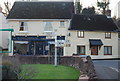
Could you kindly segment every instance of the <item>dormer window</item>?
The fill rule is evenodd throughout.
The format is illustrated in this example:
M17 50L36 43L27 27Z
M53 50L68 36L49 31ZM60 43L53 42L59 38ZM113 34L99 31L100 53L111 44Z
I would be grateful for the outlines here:
M111 32L105 32L105 38L111 38Z
M20 27L19 31L28 31L27 24L27 22L20 22Z
M20 31L24 31L24 22L20 22Z
M78 38L84 38L84 31L77 31L77 34Z
M45 26L44 31L53 31L52 23L50 22L45 22Z
M60 21L60 27L64 27L65 26L65 22L64 21Z

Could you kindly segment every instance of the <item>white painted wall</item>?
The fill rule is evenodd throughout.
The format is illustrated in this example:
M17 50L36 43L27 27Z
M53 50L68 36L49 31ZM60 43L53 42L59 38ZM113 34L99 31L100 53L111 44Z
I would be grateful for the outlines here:
M120 59L120 37L118 40L118 50L119 48L118 52L118 56Z
M0 30L0 47L2 47L4 49L8 48L8 45L9 41L8 43L9 36L9 32L4 32L6 31L2 32ZM7 21L5 17L1 12L0 14L0 29L4 29L8 28L8 27Z
M118 56L118 33L111 33L112 37L111 35L111 39L105 39L105 32L90 32L88 31L84 32L84 38L78 38L77 35L77 31L71 31L70 34L71 32L71 36L69 38L71 45L71 47L67 48L66 47L67 51L65 54L68 56L73 54L73 53L77 54L77 45L85 45L86 49L86 55L91 55L91 56L93 59L96 58L117 58ZM91 54L91 50L88 48L90 48L89 39L101 39L101 40L103 43L104 44L98 52L98 55L92 55ZM104 46L112 46L112 55L104 55Z
M63 36L67 36L69 24L70 24L70 20L69 19L65 20L64 19L60 20L30 20L32 21L26 20L8 20L9 28L13 28L14 30L13 34L14 36L17 35L24 35L22 36L26 35L30 36L28 35L32 36L30 35L34 36L38 36L37 35L41 36L45 36L46 34L44 32L45 22L49 22L48 21L52 23L53 29L54 30L56 30L57 28L57 30L56 34L59 35ZM18 22L23 21L29 23L27 24L28 26L28 32L26 33L22 33L19 31L20 25L20 23ZM65 21L65 26L64 27L60 27L60 21ZM66 52L65 50L64 53Z
M39 34L41 36L45 35L44 32L45 23L44 22L48 21L52 22L53 30L56 29L57 29L57 35L63 34L62 35L66 36L66 39L70 40L70 42L71 46L69 47L64 47L64 56L71 56L74 52L76 55L77 49L77 45L85 45L86 47L86 55L91 55L91 50L89 48L89 39L101 39L104 45L103 45L99 51L99 54L98 55L94 55L90 56L94 59L95 57L95 59L97 58L101 59L99 58L117 58L118 56L118 33L111 33L112 37L111 39L105 39L105 32L92 32L88 31L84 32L85 36L84 38L79 38L77 37L77 33L76 31L68 31L69 24L70 20L65 20L65 27L60 27L60 20L30 20L32 21L27 21L28 23L28 31L27 35L35 35L35 36ZM23 34L19 32L19 20L9 20L9 27L14 29L15 30L13 34L14 35L25 35L27 34ZM104 55L104 46L112 46L112 53L114 54L110 55ZM66 35L70 32L71 36L69 37Z
M71 20L64 20L65 22L65 26L64 27L60 27L60 20L44 20L45 21L39 20L35 20L31 21L24 21L28 23L28 31L27 35L41 35L39 36L45 35L44 31L45 23L47 21L51 22L53 27L53 30L57 29L57 32L56 32L58 35L63 34L61 35L66 35L66 32L69 26L69 21ZM14 29L15 31L14 30L13 35L22 35L22 34L19 30L20 25L19 22L21 21L10 21L9 19L9 27Z

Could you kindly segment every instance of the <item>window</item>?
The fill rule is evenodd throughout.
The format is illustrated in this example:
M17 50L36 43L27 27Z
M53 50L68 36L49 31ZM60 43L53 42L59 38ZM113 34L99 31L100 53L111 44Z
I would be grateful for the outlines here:
M77 54L84 55L85 55L85 46L77 46Z
M84 38L84 31L79 31L77 32L78 38Z
M45 26L44 31L53 31L53 28L51 22L45 22Z
M64 21L60 21L60 27L64 27L65 26L65 22Z
M104 46L104 55L112 55L112 46Z
M19 31L28 31L27 24L27 22L20 22L20 27Z
M111 32L105 32L105 38L111 38Z

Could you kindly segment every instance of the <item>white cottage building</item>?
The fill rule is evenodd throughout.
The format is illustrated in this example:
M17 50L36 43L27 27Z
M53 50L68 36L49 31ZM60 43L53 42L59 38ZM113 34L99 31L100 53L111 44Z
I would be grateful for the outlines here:
M48 53L48 52L53 55L54 53L54 36L53 39L47 39L45 31L51 32L55 32L57 35L57 39L63 41L65 40L67 35L67 31L69 26L72 14L74 11L73 2L48 2L44 1L46 2L15 2L12 9L11 9L10 13L7 18L11 29L12 27L14 30L13 36L14 46L14 52L21 53L19 54L36 55L47 55ZM64 55L65 51L63 47L59 48L57 49L59 49L58 52L59 53L62 55ZM49 51L48 50L48 45L49 47ZM61 54L60 52L61 50Z
M118 32L117 34L118 29L117 27L111 18L107 18L106 16L102 15L78 15L74 14L74 3L72 2L57 2L51 1L53 2L49 2L45 1L47 2L15 2L12 9L11 9L10 13L7 18L8 22L9 22L10 28L14 28L13 39L13 45L14 47L13 54L18 53L18 54L27 55L46 55L51 54L49 55L54 55L54 49L55 45L54 40L55 42L54 35L58 36L57 37L57 39L58 43L63 43L62 45L58 44L58 48L57 46L58 51L58 55L66 56L79 55L91 55L93 59L100 58L117 58L118 56ZM46 37L46 33L47 31L47 35ZM52 33L52 37L50 37L51 35Z
M118 28L114 22L113 22L112 18L107 18L107 16L103 15L78 15L74 14L72 18L71 23L69 30L69 31L71 35L69 38L71 45L71 47L69 49L69 55L71 51L72 52L76 54L83 55L90 55L93 59L100 58L98 59L107 58L118 58Z

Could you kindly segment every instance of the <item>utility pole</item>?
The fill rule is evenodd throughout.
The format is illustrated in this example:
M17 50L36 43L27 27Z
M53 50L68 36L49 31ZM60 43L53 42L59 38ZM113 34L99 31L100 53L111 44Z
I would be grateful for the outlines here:
M54 62L54 66L57 67L57 33L56 35L57 31L56 29L55 32L55 55Z

